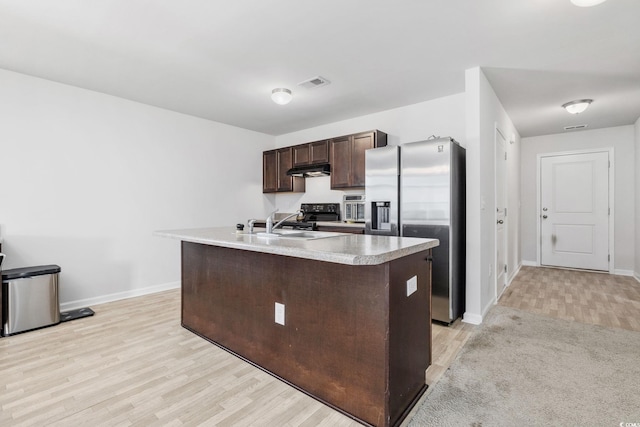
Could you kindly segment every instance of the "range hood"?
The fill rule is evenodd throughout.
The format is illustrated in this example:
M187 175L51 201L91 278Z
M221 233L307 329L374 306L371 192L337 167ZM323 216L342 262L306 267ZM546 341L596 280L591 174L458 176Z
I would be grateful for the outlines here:
M299 166L290 169L285 173L289 176L302 177L310 177L325 176L330 175L330 164L326 163L318 164Z

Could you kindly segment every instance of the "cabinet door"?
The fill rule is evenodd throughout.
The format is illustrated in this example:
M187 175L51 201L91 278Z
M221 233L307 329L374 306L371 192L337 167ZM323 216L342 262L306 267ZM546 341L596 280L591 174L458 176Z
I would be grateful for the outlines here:
M293 191L292 178L285 173L292 167L292 156L293 150L291 146L287 148L277 150L277 155L278 159L277 164L277 174L278 178L277 187L277 191Z
M330 140L331 187L332 189L339 188L346 188L350 186L351 153L351 138L348 136Z
M374 133L366 133L364 134L358 134L353 136L352 143L351 166L351 176L350 187L365 187L365 151L374 147L375 142Z
M274 150L263 152L263 193L267 193L276 192L278 188L278 179L277 156L277 152L278 151Z
M310 164L310 144L304 144L298 145L293 147L293 166L302 166Z
M330 146L328 140L313 142L309 144L310 154L310 163L313 164L326 163L330 162L329 154L330 150Z

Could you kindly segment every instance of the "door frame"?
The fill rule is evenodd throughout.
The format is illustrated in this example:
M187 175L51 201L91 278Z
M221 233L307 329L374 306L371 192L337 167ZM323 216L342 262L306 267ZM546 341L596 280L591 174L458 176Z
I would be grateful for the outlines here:
M500 275L498 271L498 259L497 255L498 245L498 230L497 223L498 219L497 204L498 182L498 164L494 165L494 204L493 208L494 240L494 252L493 256L494 260L493 264L494 276L493 280L495 297L496 302L509 285L508 272L504 272L504 287L502 292L498 293L498 278ZM509 241L508 237L509 223L506 210L508 203L508 160L505 161L504 178L505 182L503 183L505 211L504 220L505 221L504 228L503 243L505 264L508 268ZM497 122L494 125L494 161L497 157L498 143L498 137L500 136L504 142L504 151L508 158L507 143L507 139L503 132L499 129Z
M614 202L615 176L615 160L613 147L604 147L602 148L544 153L537 154L536 179L536 239L537 248L536 253L536 265L541 267L541 257L542 243L540 214L541 210L541 162L543 157L552 157L568 155L572 155L596 153L607 153L609 159L608 180L609 186L608 190L609 218L609 243L609 274L613 274L615 270L614 244L615 240L614 232L615 206Z

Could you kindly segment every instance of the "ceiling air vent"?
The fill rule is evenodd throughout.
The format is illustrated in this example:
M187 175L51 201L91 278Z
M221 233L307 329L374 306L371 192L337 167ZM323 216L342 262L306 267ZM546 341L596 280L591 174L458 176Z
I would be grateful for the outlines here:
M577 125L563 127L565 131L583 129L585 128L589 125L585 124L580 124L582 125Z
M320 76L317 76L299 83L297 85L308 89L310 89L316 88L327 85L331 82L325 78Z

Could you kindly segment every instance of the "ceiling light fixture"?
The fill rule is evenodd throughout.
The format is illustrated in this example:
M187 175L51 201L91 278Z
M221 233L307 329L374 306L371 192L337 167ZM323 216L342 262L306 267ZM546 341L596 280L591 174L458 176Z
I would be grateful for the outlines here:
M584 112L593 101L592 99L579 99L581 100L576 100L563 104L562 107L566 109L566 111L572 114L578 114Z
M284 88L277 88L272 90L272 94L271 97L274 102L280 105L285 105L289 103L292 99L292 94L291 90Z
M571 4L572 3L577 6L582 7L589 7L597 5L607 0L571 0Z

